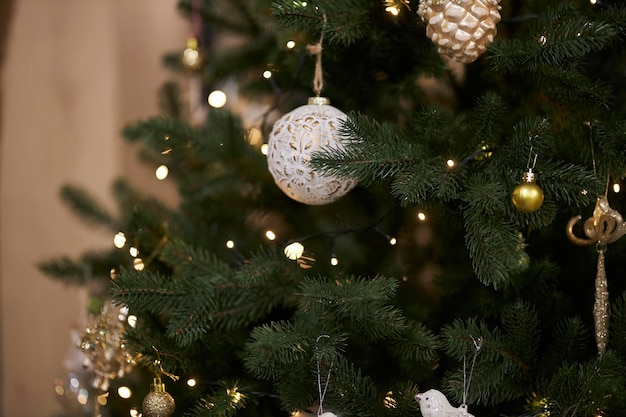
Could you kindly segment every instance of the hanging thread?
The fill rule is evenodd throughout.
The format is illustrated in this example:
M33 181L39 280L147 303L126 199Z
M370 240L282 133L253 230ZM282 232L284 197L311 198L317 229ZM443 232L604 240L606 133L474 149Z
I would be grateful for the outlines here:
M316 354L317 362L316 360L317 372L317 379L319 399L319 403L317 415L321 416L323 412L323 403L328 387L330 379L333 361L330 363L325 383L322 386L321 369L321 356L319 352L319 348L318 343L321 338L330 338L330 335L320 335L316 340Z
M467 376L466 367L466 359L464 354L463 359L463 402L462 406L467 406L467 397L474 369L477 356L481 348L482 344L482 340L481 336L476 339L470 335L470 337L472 340L475 348L471 366L470 369L469 377Z
M324 35L327 23L327 17L325 13L323 16L323 27L321 33L320 38L318 42L314 44L310 44L306 46L307 51L312 55L316 55L316 62L314 78L313 83L313 89L317 97L320 97L323 86L322 52L323 48L322 46Z
M194 0L191 5L191 15L192 29L193 35L196 39L200 39L202 35L202 20L200 6L200 0Z

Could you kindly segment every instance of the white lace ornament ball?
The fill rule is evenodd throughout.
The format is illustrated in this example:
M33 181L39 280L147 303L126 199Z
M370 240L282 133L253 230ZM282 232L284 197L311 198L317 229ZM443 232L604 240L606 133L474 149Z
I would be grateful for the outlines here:
M341 150L346 149L338 136L337 130L341 121L346 119L347 115L329 104L329 100L322 97L309 98L308 104L297 108L281 117L274 125L268 140L268 152L267 157L269 170L278 186L286 195L299 202L311 205L320 205L330 203L335 201L344 195L356 185L356 181L349 179L343 179L321 174L310 166L311 155L317 151L332 149Z
M437 47L440 54L447 56L458 62L470 63L476 60L494 40L497 32L496 25L500 20L500 0L420 0L418 13L427 24L426 33Z

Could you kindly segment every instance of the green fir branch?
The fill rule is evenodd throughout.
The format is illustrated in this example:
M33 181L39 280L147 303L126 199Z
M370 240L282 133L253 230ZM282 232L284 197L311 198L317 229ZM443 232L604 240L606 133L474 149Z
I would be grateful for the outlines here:
M241 409L245 409L251 399L245 393L238 389L239 383L235 382L229 382L221 381L218 387L212 390L210 395L204 396L196 405L187 416L192 417L234 417Z
M331 379L325 400L326 408L340 410L348 415L367 417L373 417L378 415L384 410L384 406L382 402L373 380L368 376L363 374L362 370L360 369L343 356L338 356L332 365L331 372Z
M340 279L336 279L334 285L329 285L328 280L306 278L301 285L300 292L302 296L301 307L303 311L321 317L356 334L366 337L373 341L398 335L405 325L404 317L399 310L387 304L397 289L397 284L395 280L379 276L372 279L365 279L357 277L348 277Z
M589 328L587 328L579 317L565 318L559 321L553 331L554 335L543 356L542 365L537 369L542 369L541 375L544 379L549 375L557 372L559 368L565 364L570 364L575 363L583 357L589 338ZM612 339L615 333L612 330Z
M178 283L159 273L148 271L140 271L125 268L121 270L116 279L112 280L110 293L113 300L120 305L127 305L133 310L139 312L148 312L156 314L163 314L168 312L175 308L182 302L184 302L189 293L189 288L184 283L177 285Z
M541 392L548 400L547 411L559 415L592 415L605 408L614 401L619 403L619 399L613 400L617 393L622 392L625 387L623 376L624 362L611 351L608 351L587 362L579 364L564 364L552 378Z
M472 178L467 186L467 191L463 193L462 198L465 203L463 214L466 232L465 239L475 273L480 281L486 285L492 286L496 289L508 281L511 273L518 271L527 264L528 255L524 251L522 236L514 225L504 221L503 214L505 210L504 201L508 201L509 193L500 183L491 181L486 178Z
M128 256L117 250L111 250L107 251L87 251L80 255L79 259L73 259L68 256L61 256L47 260L38 262L37 266L40 271L48 276L59 280L67 284L80 286L87 285L91 282L103 280L108 281L110 277L111 270L128 261Z
M386 181L392 178L404 169L411 166L423 156L418 146L404 141L399 131L389 123L381 124L364 116L352 113L342 126L339 133L346 139L344 151L333 148L323 149L314 153L311 160L311 165L326 174L343 178L355 178L362 186L367 186L379 181Z
M182 119L160 116L162 117L154 117L128 125L123 129L122 133L125 139L130 142L138 142L140 141L153 150L159 153L168 152L183 152L190 144L194 142L199 135L198 131L192 127Z
M246 346L246 354L244 360L244 364L249 371L259 378L268 379L276 377L284 367L300 363L310 357L311 351L314 341L310 341L304 333L292 323L284 322L273 322L256 327L251 331L250 341ZM332 338L333 343L338 339Z
M396 358L401 364L406 364L405 366L401 365L401 367L412 368L417 364L431 364L435 363L439 356L438 351L441 347L439 339L427 328L421 323L407 320L407 324L399 339L393 339L388 343L387 348L392 356Z
M333 44L338 44L349 46L369 33L371 26L369 19L369 14L366 8L367 3L363 0L345 0L339 1L323 0L310 2L282 0L272 2L272 12L278 23L299 32L306 32L314 35L322 32L324 27L324 41ZM326 23L323 21L326 16Z
M60 196L62 200L72 211L76 215L86 223L93 226L103 226L114 229L117 225L117 221L113 217L88 191L81 187L67 184L61 187Z

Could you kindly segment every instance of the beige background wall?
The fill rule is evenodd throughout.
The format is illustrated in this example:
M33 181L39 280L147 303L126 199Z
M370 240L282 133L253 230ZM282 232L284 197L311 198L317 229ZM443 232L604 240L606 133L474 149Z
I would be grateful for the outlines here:
M47 417L61 409L54 392L54 379L66 375L63 362L72 348L69 330L79 328L84 315L84 290L71 288L40 274L34 265L38 261L62 254L72 255L111 244L112 236L108 232L90 230L67 211L58 198L59 186L71 181L87 187L102 201L108 201L111 180L119 176L131 178L151 192L168 193L147 168L139 164L120 137L119 132L124 123L157 113L155 92L169 75L161 67L162 53L181 49L189 32L189 24L176 13L175 0L15 0L9 23L1 81L0 153L0 415L7 417Z

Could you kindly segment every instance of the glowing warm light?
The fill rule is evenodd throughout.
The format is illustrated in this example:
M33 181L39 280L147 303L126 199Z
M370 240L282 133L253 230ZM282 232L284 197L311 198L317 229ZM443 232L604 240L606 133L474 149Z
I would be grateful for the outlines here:
M139 254L139 250L135 247L130 247L129 250L129 254L133 257L137 257Z
M269 230L265 232L265 235L268 240L272 241L276 239L276 235L273 231Z
M227 394L232 398L231 402L236 403L237 403L243 399L244 397L243 393L238 392L238 389L239 388L235 387L231 389L227 389Z
M126 242L126 238L124 233L122 232L118 232L114 237L113 242L115 247L118 248L123 248Z
M455 161L451 159L450 159L446 161L446 165L451 168L455 166Z
M138 320L137 316L133 315L129 315L127 321L130 327L135 328Z
M199 57L199 52L197 49L187 48L183 51L183 61L187 63L191 63L197 61Z
M286 47L289 49L293 49L294 48L296 44L295 41L291 40L290 40L286 43Z
M597 4L597 0L590 0L590 4L594 5Z
M397 239L395 237L391 237L389 240L389 244L392 245L392 246L397 244Z
M64 395L65 391L63 387L60 385L56 385L55 388L55 392L56 394L61 396Z
M383 402L385 407L389 409L393 409L397 408L397 403L394 397L393 396L393 392L389 391L386 395Z
M190 387L192 387L196 386L197 382L194 378L189 378L187 381L187 385Z
M142 259L140 258L135 258L133 262L133 266L135 270L140 271L144 269L145 267L145 265Z
M267 155L268 154L268 150L269 148L268 144L263 144L261 147L261 152L263 155Z
M261 143L262 139L262 133L260 129L256 128L251 128L248 132L247 138L250 145L256 146L257 145Z
M97 399L98 404L102 405L103 406L107 405L107 402L108 392L98 396Z
M141 415L137 408L134 408L130 409L130 417L140 417Z
M304 251L304 246L299 242L294 242L284 247L284 252L287 258L291 260L296 260L301 257Z
M125 321L128 315L129 310L128 306L124 306L120 308L118 316L118 320L123 321Z
M385 8L385 12L386 11L394 16L396 16L399 14L399 10L397 6L393 5L395 6L389 6Z
M267 70L263 72L263 77L267 79L271 78L272 76L272 72L269 70Z
M233 240L228 240L226 243L226 247L230 249L233 249L235 246L235 244Z
M416 216L418 220L423 221L427 220L426 219L426 214L423 212L418 212Z
M615 183L612 188L615 193L619 193L621 189L620 185L619 183Z
M333 256L332 258L331 256L330 262L332 266L337 266L339 262L337 257Z
M212 107L216 108L220 108L224 106L226 103L227 99L226 95L223 91L219 90L215 90L209 94L208 99L208 104Z
M132 392L130 388L126 386L122 386L118 388L118 395L122 398L127 399L131 397L132 396Z
M545 45L547 41L547 37L545 35L541 35L543 36L540 36L539 41L542 45Z
M76 398L80 405L86 405L88 401L88 397L83 394L78 394Z
M161 165L156 169L155 174L155 175L158 180L163 180L168 177L169 171L169 170L167 166L165 165Z

